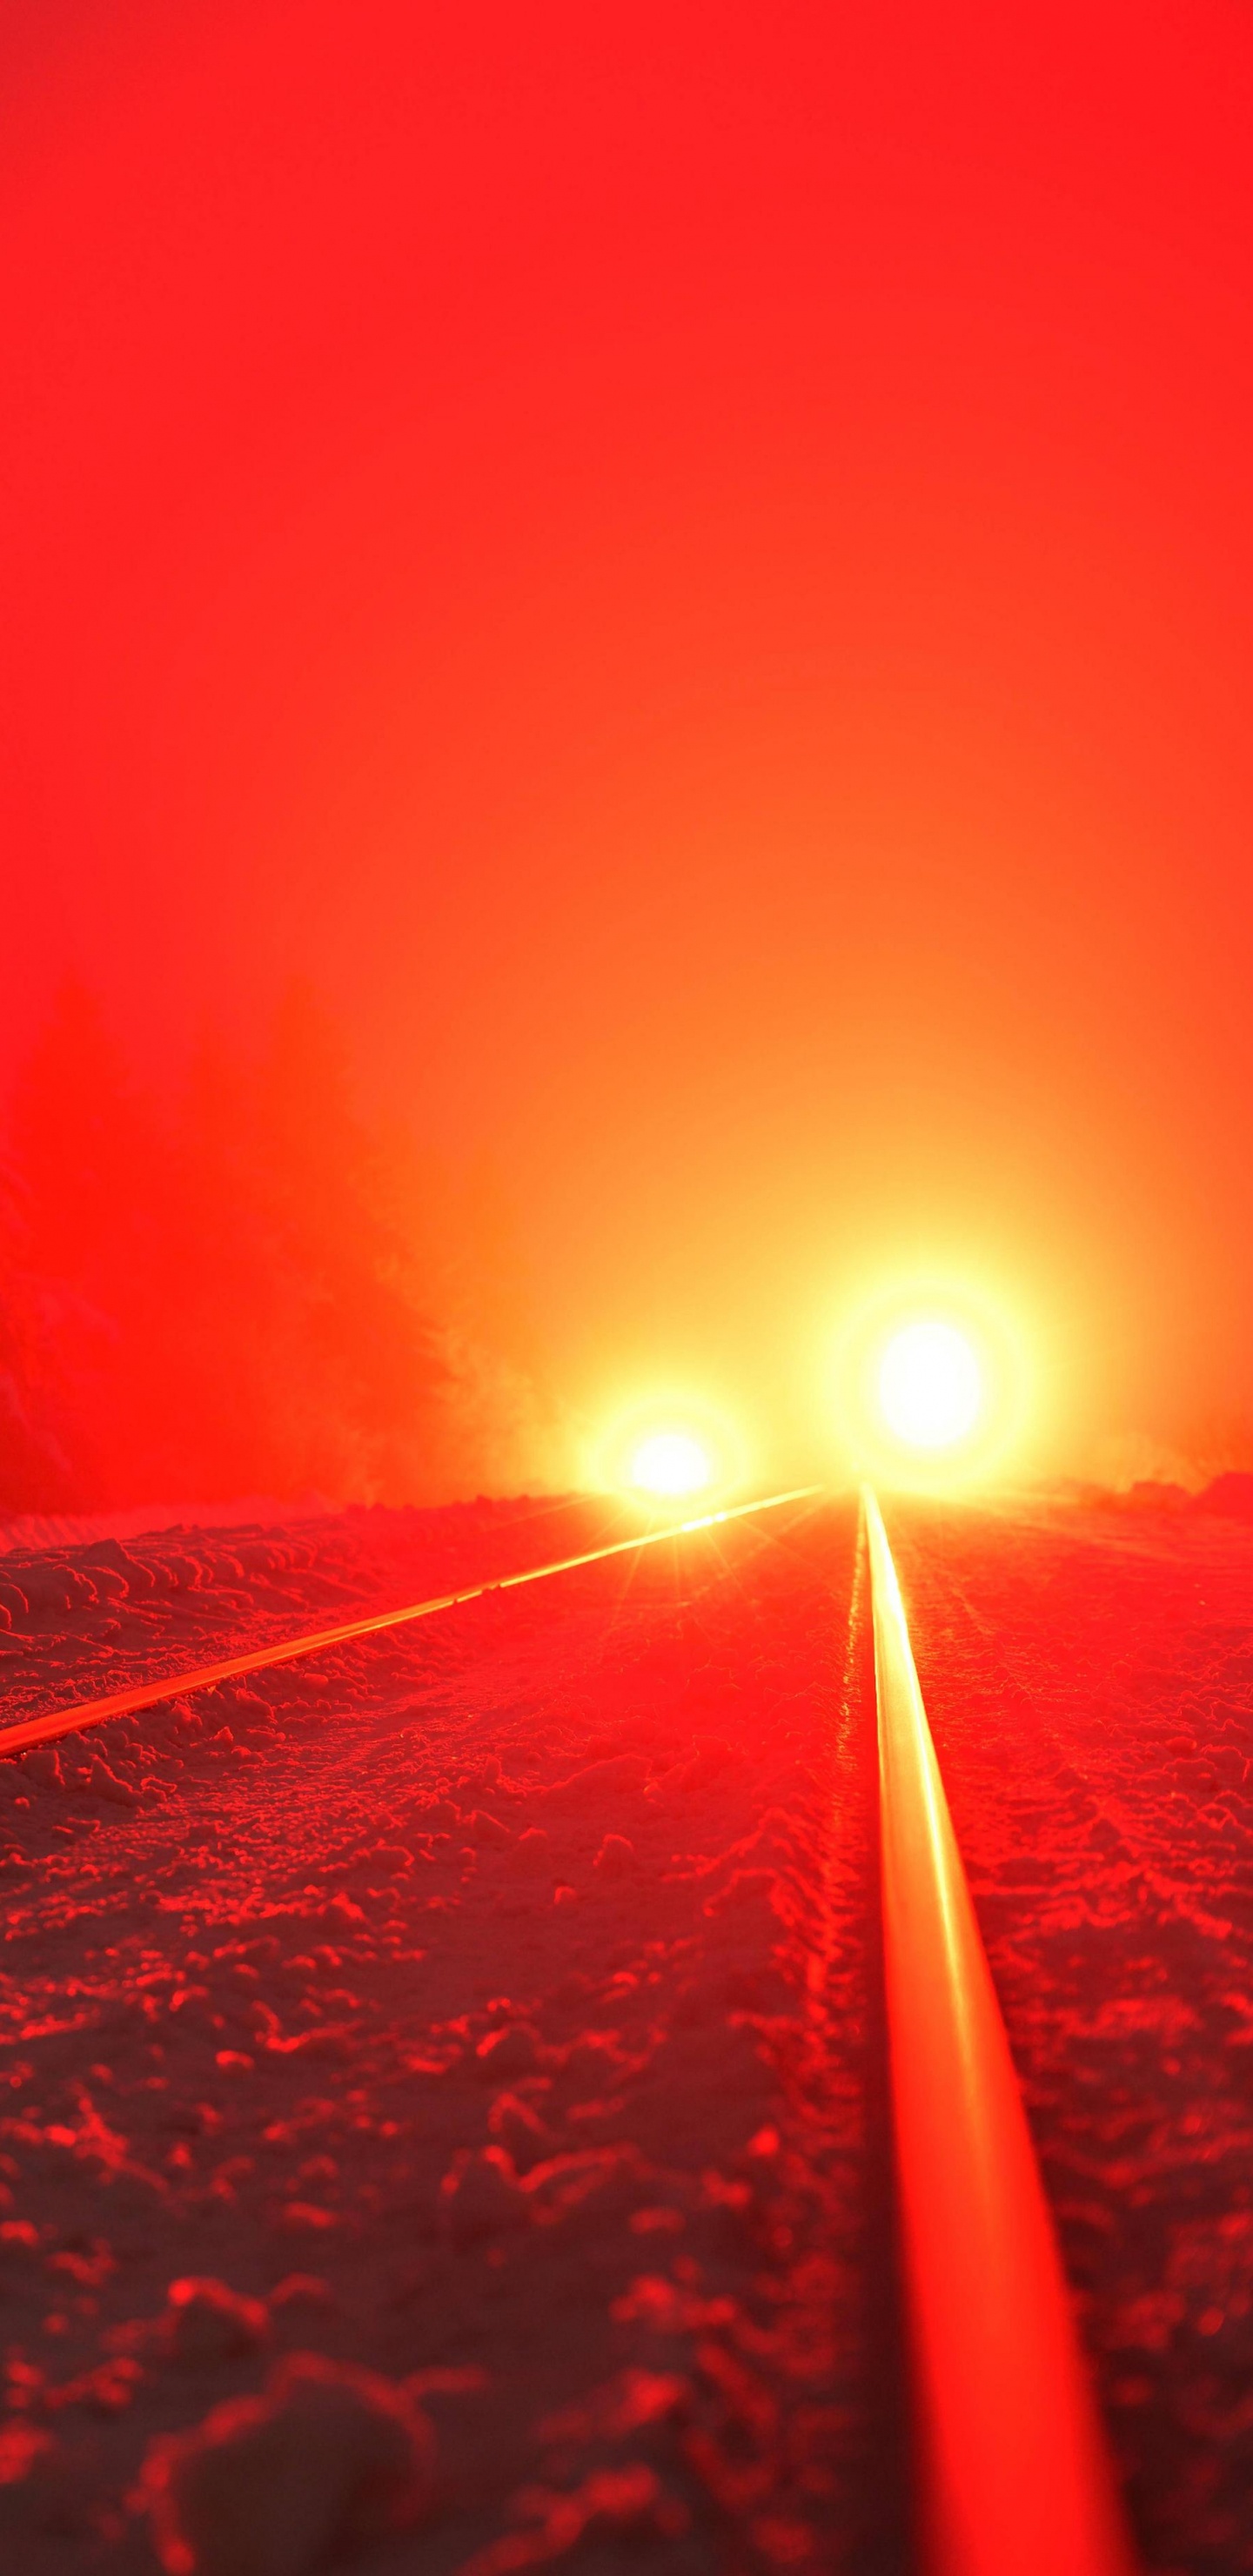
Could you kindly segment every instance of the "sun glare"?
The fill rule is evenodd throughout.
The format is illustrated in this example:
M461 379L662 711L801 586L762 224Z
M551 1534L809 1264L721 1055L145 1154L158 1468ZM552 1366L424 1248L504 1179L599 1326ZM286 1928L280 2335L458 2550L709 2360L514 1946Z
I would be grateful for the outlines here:
M671 1430L654 1432L640 1442L630 1461L630 1482L638 1489L659 1496L678 1497L699 1491L711 1483L714 1473L713 1462L703 1444L690 1432Z
M895 1333L883 1352L878 1371L878 1394L883 1416L894 1435L910 1448L930 1452L949 1450L968 1438L979 1420L984 1398L981 1368L969 1339L952 1324L935 1319L913 1321Z

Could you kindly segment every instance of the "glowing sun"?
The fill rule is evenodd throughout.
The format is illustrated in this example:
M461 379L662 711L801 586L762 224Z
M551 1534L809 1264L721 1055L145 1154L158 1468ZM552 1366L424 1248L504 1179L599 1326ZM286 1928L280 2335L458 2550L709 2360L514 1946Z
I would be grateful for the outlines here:
M681 1496L701 1490L713 1480L714 1468L708 1451L694 1435L684 1430L655 1431L641 1441L633 1453L630 1466L630 1481L635 1487L660 1496Z
M883 1416L894 1435L910 1448L935 1452L956 1446L972 1432L983 1408L984 1392L980 1364L970 1340L952 1324L939 1320L916 1320L894 1333L882 1353L878 1374L878 1395Z

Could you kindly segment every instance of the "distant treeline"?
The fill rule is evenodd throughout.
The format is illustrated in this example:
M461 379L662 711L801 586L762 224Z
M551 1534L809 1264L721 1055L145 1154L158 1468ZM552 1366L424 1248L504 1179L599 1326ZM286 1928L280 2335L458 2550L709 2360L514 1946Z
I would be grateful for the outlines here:
M356 1111L344 1046L310 992L294 986L279 1005L264 1051L249 1061L207 1036L171 1099L140 1085L90 992L66 986L14 1089L0 1161L0 1513L92 1509L150 1500L320 1493L337 1500L423 1500L534 1481L545 1426L518 1306L507 1223L484 1173L454 1185L400 1133L386 1134Z

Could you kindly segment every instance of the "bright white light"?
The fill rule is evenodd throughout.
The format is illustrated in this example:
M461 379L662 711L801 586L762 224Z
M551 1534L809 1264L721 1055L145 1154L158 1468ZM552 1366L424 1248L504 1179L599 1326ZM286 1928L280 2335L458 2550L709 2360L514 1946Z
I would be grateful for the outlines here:
M712 1462L704 1446L691 1434L679 1431L660 1431L649 1435L636 1447L631 1460L630 1477L633 1485L649 1492L666 1496L681 1496L708 1486L713 1476Z
M917 1449L940 1450L956 1445L972 1430L982 1408L983 1392L979 1364L969 1340L950 1324L938 1320L916 1321L894 1334L882 1356L878 1381L880 1405L891 1430L906 1444Z

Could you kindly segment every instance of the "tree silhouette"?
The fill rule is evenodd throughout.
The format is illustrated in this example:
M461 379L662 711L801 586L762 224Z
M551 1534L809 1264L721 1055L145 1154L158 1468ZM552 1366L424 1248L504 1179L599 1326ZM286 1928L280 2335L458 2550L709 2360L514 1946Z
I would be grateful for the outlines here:
M234 1056L210 1029L201 1035L183 1086L163 1107L139 1089L90 992L67 984L19 1079L12 1106L10 1155L0 1178L0 1509L90 1508L163 1496L218 1500L251 1494L421 1500L514 1473L541 1420L532 1374L481 1319L507 1312L500 1218L484 1227L481 1189L466 1196L460 1243L451 1242L450 1196L436 1214L422 1199L421 1160L407 1138L372 1128L355 1109L347 1055L333 1023L310 990L293 984L281 999L260 1061Z

